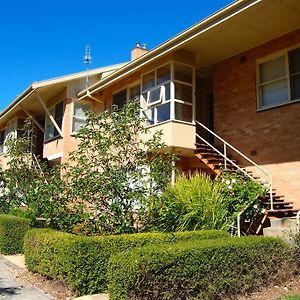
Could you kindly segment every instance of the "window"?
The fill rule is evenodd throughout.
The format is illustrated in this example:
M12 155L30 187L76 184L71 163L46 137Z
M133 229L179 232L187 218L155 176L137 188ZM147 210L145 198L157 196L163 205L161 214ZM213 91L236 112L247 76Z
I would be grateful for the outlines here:
M293 50L285 53L272 59L263 62L258 65L258 76L259 108L266 108L291 102L300 99L300 48Z
M114 94L113 97L112 104L117 106L119 110L120 109L127 103L127 89L125 89L121 91Z
M188 122L193 122L193 69L189 66L183 65L185 64L175 63L174 66L174 74L175 96L175 114L174 118L181 121Z
M0 131L0 153L3 153L4 151L5 135L5 130L6 129Z
M140 99L140 84L136 84L136 85L131 86L120 91L112 95L112 104L115 105L120 109L130 101L139 101Z
M50 109L49 110L50 113L53 117L59 128L62 129L62 125L64 109L64 102L62 101ZM47 141L55 138L59 136L59 134L57 130L48 116L47 115L45 122L45 133L44 137L45 141Z
M156 69L142 76L142 90L141 105L144 110L143 113L146 119L146 125L153 125L170 120L178 120L186 122L192 122L193 118L194 82L193 77L194 71L192 67L181 63L171 62Z
M91 104L89 103L81 102L77 101L75 102L74 103L73 117L72 128L72 132L74 133L76 132L82 127L86 124L86 120L87 118L86 113L90 111L91 109Z

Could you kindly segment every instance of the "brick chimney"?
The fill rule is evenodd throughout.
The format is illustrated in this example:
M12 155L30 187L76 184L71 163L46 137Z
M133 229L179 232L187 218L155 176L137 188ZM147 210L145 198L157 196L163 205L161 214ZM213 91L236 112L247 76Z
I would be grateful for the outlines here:
M144 44L143 43L142 47L138 41L136 44L136 46L131 52L131 59L132 61L136 59L149 52L150 51L146 49L146 45Z

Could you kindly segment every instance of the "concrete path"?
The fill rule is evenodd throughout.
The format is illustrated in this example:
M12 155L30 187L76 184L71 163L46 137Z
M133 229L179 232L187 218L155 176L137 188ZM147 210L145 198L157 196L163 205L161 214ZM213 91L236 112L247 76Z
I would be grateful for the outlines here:
M20 283L15 280L13 274L17 269L10 263L2 257L0 255L0 299L3 300L49 300L53 298L46 294L42 291L38 289L32 287L24 286Z

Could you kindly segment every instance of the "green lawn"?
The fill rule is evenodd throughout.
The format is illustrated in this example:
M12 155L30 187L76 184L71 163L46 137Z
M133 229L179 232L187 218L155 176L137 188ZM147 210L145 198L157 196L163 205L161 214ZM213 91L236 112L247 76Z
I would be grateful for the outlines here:
M288 296L283 297L285 298L281 298L281 300L300 300L300 295L290 295ZM279 298L278 300L280 300Z

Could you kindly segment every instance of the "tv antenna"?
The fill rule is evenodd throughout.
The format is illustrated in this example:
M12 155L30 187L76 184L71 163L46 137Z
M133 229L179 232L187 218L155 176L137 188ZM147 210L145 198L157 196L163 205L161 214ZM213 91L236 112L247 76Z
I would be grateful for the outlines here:
M87 66L87 70L86 68L87 73L86 84L86 88L88 88L89 84L89 66L92 62L91 50L91 46L90 45L86 45L85 52L85 54L83 58L84 61L83 61Z

